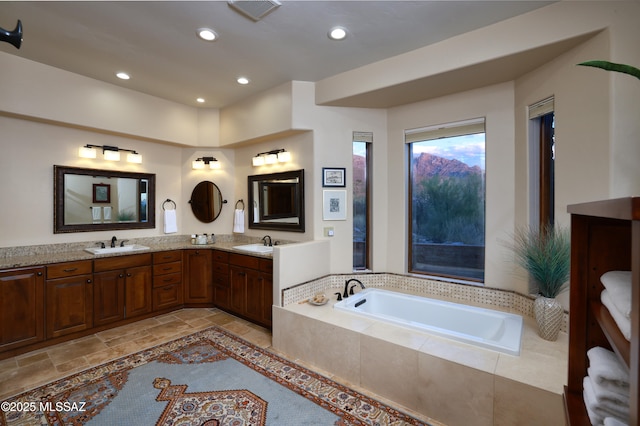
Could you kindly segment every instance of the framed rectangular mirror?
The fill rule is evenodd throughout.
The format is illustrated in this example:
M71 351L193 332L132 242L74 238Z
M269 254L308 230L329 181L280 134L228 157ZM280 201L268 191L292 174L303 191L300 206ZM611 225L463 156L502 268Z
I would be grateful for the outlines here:
M248 176L249 209L249 229L271 229L298 232L304 232L304 170Z
M99 170L54 165L54 233L86 232L93 231L155 228L155 174Z

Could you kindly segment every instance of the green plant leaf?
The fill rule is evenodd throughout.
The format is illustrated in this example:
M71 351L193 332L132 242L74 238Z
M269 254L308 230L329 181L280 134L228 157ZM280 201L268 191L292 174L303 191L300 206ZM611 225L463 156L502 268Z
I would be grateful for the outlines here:
M630 65L622 64L599 60L593 61L588 61L577 64L577 65L584 66L599 68L604 70L618 72L628 74L640 79L640 69L637 68Z

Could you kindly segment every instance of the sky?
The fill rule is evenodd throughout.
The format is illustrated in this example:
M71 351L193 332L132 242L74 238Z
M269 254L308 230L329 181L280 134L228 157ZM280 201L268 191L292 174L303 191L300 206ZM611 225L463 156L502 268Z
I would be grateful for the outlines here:
M413 147L414 153L420 153L424 152L439 156L448 159L456 159L470 166L477 166L485 170L485 134L474 134L468 135L438 139L423 142L413 143Z
M485 134L474 134L455 137L445 138L415 143L413 144L414 152L419 153L425 152L448 159L457 159L472 167L477 166L485 170ZM354 144L354 155L365 156L364 143Z

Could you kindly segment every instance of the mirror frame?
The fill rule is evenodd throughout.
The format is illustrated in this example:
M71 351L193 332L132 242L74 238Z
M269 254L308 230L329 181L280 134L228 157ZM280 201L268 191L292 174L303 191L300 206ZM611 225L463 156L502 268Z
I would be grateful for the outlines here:
M223 198L221 191L217 185L213 182L209 181L200 181L194 188L191 195L189 202L193 214L200 222L205 223L210 223L214 221L218 218L221 213L223 205L228 202ZM204 184L210 184L214 193L217 189L217 193L219 196L219 203L220 207L217 212L213 212L214 214L212 218L207 218L203 217L202 211L199 210L200 206L204 205L206 203L203 203L198 200L194 199L194 194L196 194L196 190Z
M248 228L253 229L278 230L294 232L305 232L305 218L304 187L304 169L299 170L276 173L248 176L249 224ZM295 201L299 214L299 223L295 224L281 223L266 223L262 222L254 223L254 204L253 185L256 181L260 187L261 181L277 179L292 179L297 177L299 187Z
M126 172L83 168L54 165L54 234L60 233L85 232L112 230L139 229L146 229L155 228L156 215L155 202L155 174L132 172ZM66 174L85 175L93 176L98 175L110 178L121 178L144 179L148 179L148 197L147 204L148 210L148 222L121 222L92 224L80 224L64 225L65 196L64 179Z

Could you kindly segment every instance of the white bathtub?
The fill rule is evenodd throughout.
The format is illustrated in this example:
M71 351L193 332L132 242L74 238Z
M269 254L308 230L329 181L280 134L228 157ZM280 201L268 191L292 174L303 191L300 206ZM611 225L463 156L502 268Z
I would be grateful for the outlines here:
M440 336L509 354L518 356L520 352L523 318L518 315L482 308L399 293L381 289L368 288L334 304L334 308L340 310L391 323L435 334Z

